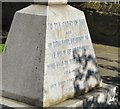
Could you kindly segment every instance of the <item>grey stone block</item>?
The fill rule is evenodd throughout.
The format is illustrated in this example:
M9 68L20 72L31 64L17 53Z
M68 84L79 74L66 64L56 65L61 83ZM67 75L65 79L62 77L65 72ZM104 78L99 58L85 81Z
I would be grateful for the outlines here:
M95 61L95 56L91 40L86 21L84 13L68 5L52 5L48 6L44 5L32 5L21 10L16 12L6 43L4 53L3 51L2 79L3 79L2 84L2 93L4 97L6 97L38 106L47 107L61 102L67 99L84 94L85 93L99 85L101 81Z

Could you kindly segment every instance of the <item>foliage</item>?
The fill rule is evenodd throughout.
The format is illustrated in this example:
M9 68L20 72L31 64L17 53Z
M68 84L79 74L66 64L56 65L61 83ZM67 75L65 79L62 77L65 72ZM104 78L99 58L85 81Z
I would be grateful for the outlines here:
M4 44L0 44L0 55L2 53L4 48Z
M78 4L74 4L76 7L82 10L88 11L89 12L93 12L91 13L95 12L105 14L117 15L120 16L120 4L116 4L108 2L82 2L84 3L80 3L78 6Z

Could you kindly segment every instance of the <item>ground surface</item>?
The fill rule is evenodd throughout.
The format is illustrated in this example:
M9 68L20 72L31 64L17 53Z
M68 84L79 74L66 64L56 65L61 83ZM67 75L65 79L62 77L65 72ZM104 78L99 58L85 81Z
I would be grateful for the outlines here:
M118 55L119 53L120 48L110 46L106 46L98 44L93 44L95 51L97 59L100 72L100 74L102 77L104 82L119 86L120 86L120 81L119 83L120 79L120 67L119 69L120 62L119 57L120 59L120 55ZM3 109L5 109L4 107Z
M120 87L120 62L119 58L120 60L120 56L119 52L120 48L117 47L107 46L96 44L94 44L94 47L98 63L100 74L102 76L103 82L115 85L119 87ZM120 89L119 91L119 106L120 104Z
M120 59L119 52L120 48L110 46L106 46L97 44L94 44L94 47L98 63L100 74L103 78L103 81L108 80L105 82L108 82L116 85L120 85L119 81L117 80L120 80L120 67L119 69L120 62L119 57Z

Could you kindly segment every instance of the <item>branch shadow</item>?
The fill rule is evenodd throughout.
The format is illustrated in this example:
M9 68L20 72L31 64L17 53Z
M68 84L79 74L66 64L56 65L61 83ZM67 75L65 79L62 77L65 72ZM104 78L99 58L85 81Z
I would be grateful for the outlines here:
M114 71L119 72L120 72L120 70L119 66L117 67L109 65L98 64L98 66L105 69Z
M108 59L110 58L98 57L97 55L97 59L99 59L111 62L115 62L119 64L120 64L120 61L116 60Z
M87 97L87 95L79 96L79 99L82 100L83 100L83 104L82 107L76 108L74 109L107 109L105 108L112 109L118 109L118 105L113 102L109 105L107 104L108 100L111 95L114 96L115 96L115 99L117 95L118 94L114 95L114 92L113 94L111 90L110 92L110 87L105 87L107 88L96 88L96 89L95 93L94 91L90 91L89 94L89 95L93 97L91 98ZM101 93L103 97L104 95L104 98L102 98L104 102L99 102L100 97L101 99ZM117 91L116 89L116 94L117 92ZM117 102L117 99L116 100Z
M75 61L75 62L79 64L79 67L74 70L75 74L76 74L74 84L73 82L75 92L74 97L78 99L82 99L83 101L83 105L82 109L90 109L88 108L92 107L92 109L96 109L107 108L105 107L110 108L115 108L117 109L118 105L119 104L115 105L117 100L114 100L119 96L118 93L120 94L120 91L119 93L117 88L117 91L113 93L117 95L111 96L113 92L112 93L109 89L108 91L109 87L101 91L100 90L97 92L102 92L100 93L106 92L103 94L104 98L103 97L104 102L100 103L99 104L98 100L100 96L101 95L96 95L95 97L94 92L93 92L93 99L89 99L85 96L84 96L88 91L91 92L97 89L100 84L99 85L101 78L99 74L98 67L98 66L106 69L115 71L120 72L120 68L108 65L103 65L101 64L97 65L96 61L96 57L95 59L91 54L87 54L86 56L86 50L84 49L80 54L77 50L73 50L73 58ZM83 89L83 86L79 83L82 83L83 82L83 84L90 79L90 77L92 77L96 78L96 79L98 83L93 87L87 87L90 88L86 91L87 84ZM114 78L108 82L107 77L102 77L103 81L110 84L111 82L112 86L114 81L114 85L120 86L118 85L120 85L119 80L119 78ZM113 62L120 63L119 61L113 60L106 58L101 57L97 57L97 58L111 62ZM112 97L115 98L112 102L111 100L111 104L108 103L111 98L112 100ZM93 65L89 67L88 67L90 63L90 65ZM85 80L83 79L84 77L85 79ZM86 81L84 82L82 81ZM90 80L89 82L91 82ZM110 93L110 97L109 95ZM91 93L90 94L92 95Z
M77 65L78 63L79 65L75 70L74 68L75 78L73 85L74 85L75 93L74 97L77 97L86 93L90 90L91 90L98 86L101 80L100 75L99 76L97 66L96 59L91 55L93 54L88 54L86 53L86 49L79 50L75 49L73 51L73 58ZM93 83L90 82L93 81Z

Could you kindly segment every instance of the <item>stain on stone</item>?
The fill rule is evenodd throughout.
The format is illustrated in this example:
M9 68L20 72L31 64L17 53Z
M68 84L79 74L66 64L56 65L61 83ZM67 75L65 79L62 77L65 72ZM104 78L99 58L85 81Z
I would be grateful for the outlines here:
M39 64L41 62L41 58L39 58Z
M38 49L39 49L38 45L37 48Z

